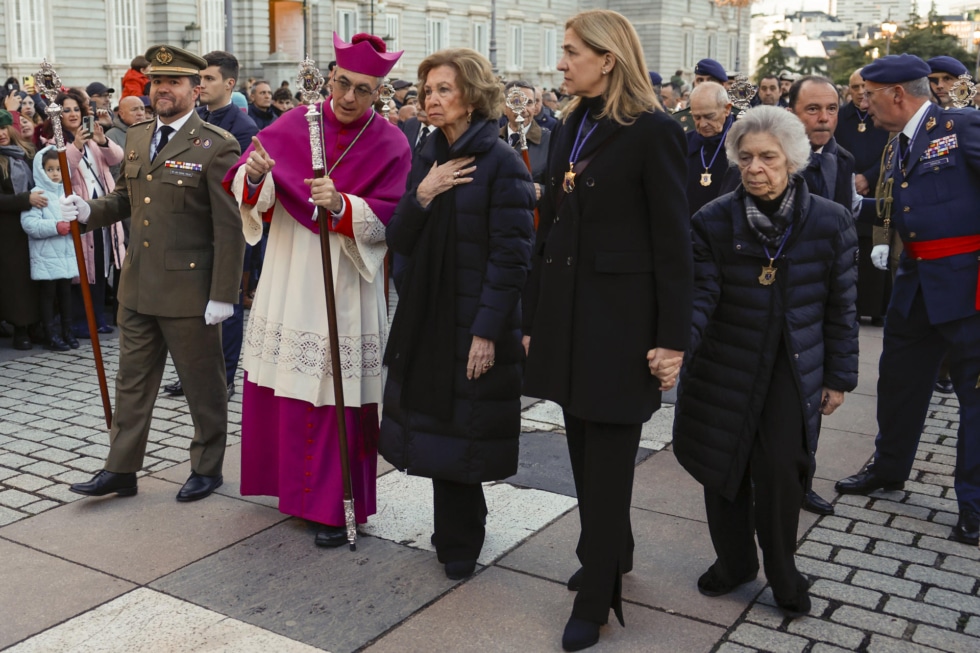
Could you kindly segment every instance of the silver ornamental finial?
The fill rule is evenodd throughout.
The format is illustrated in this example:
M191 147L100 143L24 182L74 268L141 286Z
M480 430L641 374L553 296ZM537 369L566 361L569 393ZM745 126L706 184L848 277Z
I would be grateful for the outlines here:
M297 78L303 103L307 105L312 105L321 99L321 90L324 84L324 77L316 66L316 62L308 55L301 64L299 74Z
M55 99L60 92L61 86L61 79L53 67L44 59L39 70L35 75L35 85L39 93L45 96L49 105L54 103Z
M385 77L379 88L379 98L382 103L382 113L385 119L388 120L395 92L395 90L390 82L390 78Z
M525 121L524 115L528 112L527 106L533 101L523 92L522 87L514 86L507 94L505 101L507 107L514 112L518 126L522 128Z
M958 77L958 79L952 86L949 93L952 99L952 103L955 108L963 108L969 105L977 94L977 88L971 77L967 72Z
M757 92L757 87L749 82L745 74L739 73L735 75L735 80L728 91L729 100L740 112L744 112L750 108L752 99L754 98Z

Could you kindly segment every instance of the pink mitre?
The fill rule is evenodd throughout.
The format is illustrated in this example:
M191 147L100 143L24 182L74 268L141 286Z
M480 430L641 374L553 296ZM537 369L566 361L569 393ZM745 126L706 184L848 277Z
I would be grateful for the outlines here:
M351 39L351 44L345 43L334 31L333 40L336 60L338 66L352 72L377 77L385 77L402 55L403 51L392 53L386 53L386 44L380 37L364 33L355 34Z

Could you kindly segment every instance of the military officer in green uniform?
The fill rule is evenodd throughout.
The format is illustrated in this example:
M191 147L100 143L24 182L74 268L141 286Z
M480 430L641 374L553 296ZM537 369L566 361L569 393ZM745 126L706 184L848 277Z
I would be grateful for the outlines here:
M227 389L219 323L231 316L238 297L244 248L240 217L231 195L221 186L224 175L240 156L238 141L226 131L204 122L193 109L199 93L200 71L208 66L203 58L175 47L160 45L148 49L151 106L158 118L129 127L120 180L112 194L87 202L74 195L62 199L62 214L92 228L105 226L132 215L131 244L122 268L118 294L119 308L120 355L109 453L105 466L90 482L72 484L71 491L92 497L116 493L128 497L137 493L136 472L142 468L153 408L169 351L185 390L195 430L190 449L192 474L177 495L177 501L193 501L210 495L222 482L222 466L227 433Z
M705 81L711 81L724 85L729 79L724 67L718 62L710 58L706 58L701 60L696 64L694 72L695 74L694 87ZM690 107L674 112L673 116L681 125L686 133L695 129L694 121L691 115Z

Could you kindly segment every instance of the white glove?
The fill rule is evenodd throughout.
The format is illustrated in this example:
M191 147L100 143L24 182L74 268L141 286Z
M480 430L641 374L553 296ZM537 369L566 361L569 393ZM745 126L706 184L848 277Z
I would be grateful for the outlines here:
M221 302L210 300L207 305L205 312L205 321L207 325L215 325L219 324L233 315L234 311L234 305L230 303Z
M62 198L61 196L60 201L62 216L66 221L72 221L77 219L80 224L87 224L91 213L91 208L86 201L74 194Z
M881 244L873 246L870 256L871 261L875 268L882 270L888 270L889 246L887 245Z

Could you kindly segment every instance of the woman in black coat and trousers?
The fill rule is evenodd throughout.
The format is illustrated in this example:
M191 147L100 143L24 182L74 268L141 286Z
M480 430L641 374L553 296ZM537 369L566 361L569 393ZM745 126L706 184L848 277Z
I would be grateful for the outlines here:
M579 591L562 639L565 650L578 650L595 644L611 607L622 624L621 576L632 568L633 543L629 516L634 467L642 425L660 405L661 391L673 387L689 337L693 275L685 187L685 140L681 126L660 108L651 86L638 37L629 22L615 11L597 10L577 14L566 25L560 69L573 100L555 133L528 297L525 336L529 349L524 394L553 401L562 406L582 528L576 551L582 567L569 581L569 588Z
M518 155L497 135L502 93L488 61L472 49L437 51L420 63L419 72L428 119L439 128L416 154L406 193L387 228L388 247L407 261L398 281L400 296L385 356L388 373L378 449L387 461L410 474L433 478L435 528L432 541L450 579L461 579L473 573L484 540L487 511L481 483L505 478L517 472L520 425L521 378L525 353L521 345L521 292L526 282L533 236L534 191L529 173Z
M855 311L857 238L850 213L835 202L810 194L801 176L811 150L803 125L791 114L777 107L760 106L748 110L730 130L726 144L729 161L738 161L742 186L706 205L692 218L696 287L690 352L684 368L674 427L674 452L680 462L704 487L708 528L718 559L696 582L701 594L718 597L755 578L759 569L755 535L763 552L765 571L776 602L789 618L806 614L811 606L806 578L796 569L794 558L799 514L822 414L831 415L857 383L858 331Z

